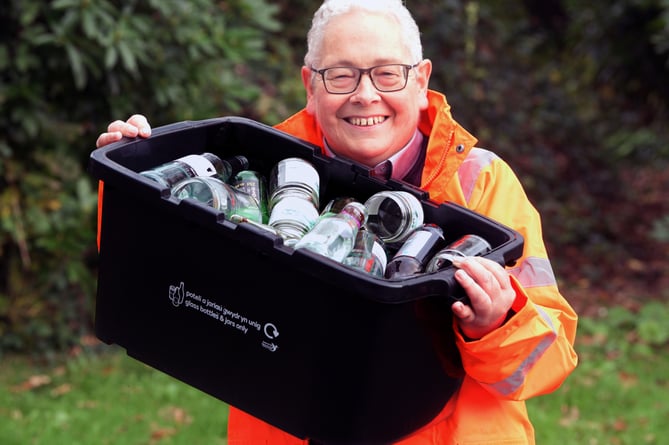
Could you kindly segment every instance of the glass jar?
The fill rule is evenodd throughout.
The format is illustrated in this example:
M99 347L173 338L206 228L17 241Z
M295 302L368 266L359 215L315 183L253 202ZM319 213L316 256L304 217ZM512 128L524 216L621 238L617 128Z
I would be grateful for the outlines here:
M368 211L367 229L373 232L388 245L399 244L405 241L413 230L423 225L424 219L424 213L420 201L412 193L401 191L380 191L369 197L365 203Z
M318 172L311 163L303 159L294 157L281 160L275 165L270 174L269 187L269 210L271 211L276 203L282 199L285 195L300 196L312 202L313 206L317 209L319 208L319 198L320 178Z
M292 247L300 239L312 228L318 219L320 177L317 171L310 162L296 157L292 157L281 160L275 165L270 173L269 200L268 199L269 219L268 224L277 229L282 236L285 244Z
M452 266L453 260L457 258L464 258L468 256L479 256L491 251L491 245L483 238L477 235L471 234L467 234L437 252L429 262L426 268L427 273L435 272L442 269Z
M180 182L174 186L171 192L172 196L178 199L185 199L190 198L196 200L224 213L228 218L236 214L247 218L255 222L262 223L262 213L259 204L254 197L242 191L237 189L215 177L193 177Z

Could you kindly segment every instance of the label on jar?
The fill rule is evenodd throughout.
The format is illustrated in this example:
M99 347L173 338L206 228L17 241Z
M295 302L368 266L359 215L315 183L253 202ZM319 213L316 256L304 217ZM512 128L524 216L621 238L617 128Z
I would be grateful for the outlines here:
M421 252L424 247L430 240L433 235L427 231L414 231L410 237L404 242L398 251L395 255L396 257L403 256L408 256L417 257Z
M303 184L318 193L320 181L318 173L310 163L299 158L288 158L280 162L277 173L277 186L280 187L287 184L296 183Z
M189 155L182 157L177 160L186 164L191 167L197 176L214 176L217 172L213 164L206 158L200 155Z
M287 197L277 202L273 208L269 220L269 225L278 225L295 223L297 225L304 227L305 232L314 225L319 216L318 211L311 202L301 198Z

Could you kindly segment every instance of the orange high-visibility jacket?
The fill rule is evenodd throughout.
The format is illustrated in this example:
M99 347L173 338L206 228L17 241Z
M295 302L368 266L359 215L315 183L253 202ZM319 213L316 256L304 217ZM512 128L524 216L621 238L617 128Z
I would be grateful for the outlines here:
M430 107L421 116L419 130L429 137L425 165L422 175L421 187L429 192L430 200L454 202L514 228L523 235L525 242L523 255L509 271L518 294L513 309L517 312L501 327L476 341L465 341L456 328L456 344L460 352L465 373L462 385L437 417L424 428L397 443L404 445L486 444L507 445L535 444L534 431L527 414L524 399L549 393L559 387L576 366L577 357L573 347L578 316L559 292L543 241L540 216L528 199L518 179L507 163L491 152L474 146L477 140L453 119L445 95L429 90ZM231 406L228 424L228 445L298 445L306 442L273 427ZM323 136L314 118L303 110L275 127L319 146L323 147Z

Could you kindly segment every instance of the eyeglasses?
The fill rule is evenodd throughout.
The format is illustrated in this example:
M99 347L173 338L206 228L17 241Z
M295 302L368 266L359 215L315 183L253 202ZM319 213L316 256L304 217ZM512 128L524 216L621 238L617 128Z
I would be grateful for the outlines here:
M374 87L381 92L393 92L402 90L407 86L408 74L411 69L417 67L419 63L414 65L400 64L390 64L380 65L368 68L344 67L332 67L318 70L310 66L312 71L321 75L326 91L331 94L348 94L353 92L357 89L363 74L368 74Z

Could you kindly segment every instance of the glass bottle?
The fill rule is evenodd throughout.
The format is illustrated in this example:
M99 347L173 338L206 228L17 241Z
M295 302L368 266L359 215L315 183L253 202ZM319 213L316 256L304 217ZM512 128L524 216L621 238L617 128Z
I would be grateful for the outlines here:
M201 154L191 154L163 164L148 170L140 172L141 175L157 182L163 186L171 189L179 182L189 178L198 176L207 177L216 177L226 183L235 172L248 168L249 163L247 158L243 156L236 156L229 158L223 159L212 153L206 152Z
M452 266L452 262L454 258L463 258L469 256L479 256L491 251L491 245L483 238L477 235L471 234L467 234L437 252L428 263L426 268L426 272L431 273Z
M333 216L339 213L347 203L354 202L357 200L352 197L338 197L329 201L319 214L317 222L325 218Z
M345 206L338 214L319 220L317 224L294 245L295 249L299 249L304 248L328 257L338 262L342 262L352 249L358 232L365 223L367 216L366 208L360 202L351 202Z
M409 192L399 191L381 191L370 196L365 203L368 213L367 228L378 236L391 248L404 242L412 231L424 223L424 214L422 206L419 200Z
M189 198L194 199L218 210L224 213L228 218L236 214L247 218L255 222L262 223L262 216L259 204L254 197L242 191L237 189L215 177L207 176L203 177L193 177L180 182L172 189L171 194L178 199L185 199Z
M329 201L324 207L320 214L321 217L333 216L341 211L346 204L356 201L356 199L352 197L346 196L337 197Z
M350 253L344 258L343 263L345 265L377 277L383 278L387 262L387 254L380 238L372 232L363 228L358 231L353 248Z
M428 262L436 252L443 246L444 238L442 228L435 224L425 224L413 231L388 263L384 276L389 279L400 279L423 273Z
M267 189L265 177L257 171L249 170L241 170L230 180L230 184L234 187L254 197L260 206L262 217L262 223L267 224L269 217L267 206Z
M318 173L311 163L300 158L286 158L277 163L270 173L270 184L268 208L270 213L268 223L279 231L286 245L292 246L314 226L318 219L319 195L320 178Z

